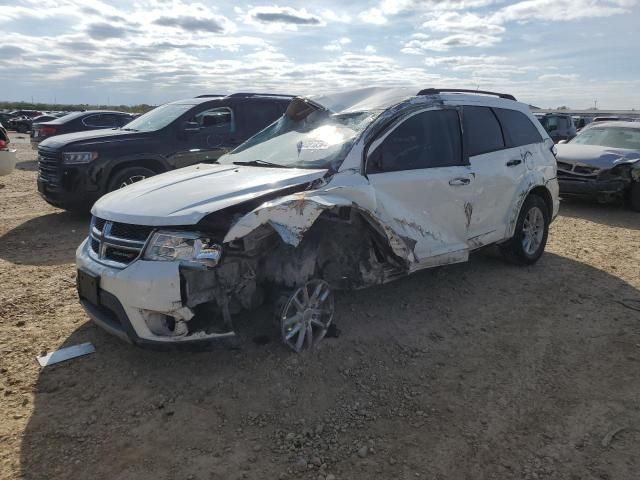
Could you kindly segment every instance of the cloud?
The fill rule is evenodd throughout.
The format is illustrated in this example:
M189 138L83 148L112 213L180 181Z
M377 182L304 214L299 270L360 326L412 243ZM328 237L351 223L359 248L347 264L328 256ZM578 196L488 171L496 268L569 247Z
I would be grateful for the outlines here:
M423 37L415 38L406 42L401 50L404 53L409 54L420 55L430 51L444 52L454 48L467 48L471 47L478 48L485 48L490 47L498 43L501 39L500 37L488 34L472 33L460 33L447 36L443 38L427 40Z
M370 54L374 54L378 51L377 50L373 45L367 45L364 50L365 53Z
M343 47L351 43L351 39L347 37L343 37L341 38L333 41L323 47L324 50L329 51L342 51Z
M429 30L439 32L463 32L461 31L484 33L495 35L502 34L505 30L503 26L493 22L490 17L484 17L471 13L462 14L454 11L439 14L422 23L422 27Z
M104 40L118 38L123 38L131 34L134 30L129 27L114 25L107 23L99 22L101 23L93 23L89 25L86 30L88 35L92 38L98 40Z
M381 9L377 8L371 8L360 13L359 17L363 22L377 25L381 25L387 23L387 19L384 15Z
M494 20L501 23L513 21L524 22L530 22L534 20L565 21L588 18L606 17L626 13L637 4L637 0L526 0L501 8L494 16Z
M257 7L250 9L247 13L247 17L249 23L268 24L275 24L288 25L293 27L306 26L323 26L325 24L321 17L309 13L304 9L297 10L291 7L267 6L263 7Z
M578 74L557 74L553 73L555 74L551 74L539 75L538 80L547 82L548 81L576 80L580 77L579 76Z
M223 33L227 30L227 28L221 19L209 18L200 18L183 16L177 17L170 17L164 16L158 18L153 21L154 24L167 27L180 28L187 31L206 32L218 34Z
M17 46L9 45L0 46L0 58L16 58L20 56L24 53L27 53L24 49Z

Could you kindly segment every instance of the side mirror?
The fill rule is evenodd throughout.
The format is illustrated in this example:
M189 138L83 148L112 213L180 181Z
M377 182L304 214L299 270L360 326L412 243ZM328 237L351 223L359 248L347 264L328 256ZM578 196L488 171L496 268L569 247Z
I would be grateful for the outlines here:
M200 130L200 126L197 122L193 122L185 121L182 125L182 131L187 132L199 132Z
M566 140L561 140L557 143L560 144L565 144L569 142Z

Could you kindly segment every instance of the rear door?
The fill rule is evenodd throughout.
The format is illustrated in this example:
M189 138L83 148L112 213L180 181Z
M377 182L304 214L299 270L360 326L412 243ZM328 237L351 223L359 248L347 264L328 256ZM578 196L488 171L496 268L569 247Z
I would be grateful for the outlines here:
M282 116L286 109L287 103L273 100L257 99L248 99L238 105L240 125L242 132L242 137L241 141L244 141L262 130Z
M420 267L463 261L468 258L467 239L467 207L472 197L474 179L469 168L463 163L460 123L457 109L433 109L414 113L400 121L370 146L366 169L368 178L375 191L378 215L392 224L397 233L415 243L413 250Z
M523 119L530 124L539 138L539 133L524 114L513 110L497 109L481 106L463 106L463 120L465 151L475 176L475 191L469 227L469 244L474 248L503 239L506 228L506 222L512 209L516 193L523 181L527 170L526 166L527 156L532 154L522 144L531 133L518 127Z

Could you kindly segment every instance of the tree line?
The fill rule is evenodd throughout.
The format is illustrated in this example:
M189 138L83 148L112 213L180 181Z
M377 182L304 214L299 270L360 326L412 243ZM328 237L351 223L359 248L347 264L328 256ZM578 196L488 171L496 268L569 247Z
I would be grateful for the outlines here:
M60 104L21 102L0 101L0 109L7 110L27 110L50 111L67 111L98 110L111 110L132 113L144 113L156 107L155 106L146 104L130 105L102 105L80 104Z

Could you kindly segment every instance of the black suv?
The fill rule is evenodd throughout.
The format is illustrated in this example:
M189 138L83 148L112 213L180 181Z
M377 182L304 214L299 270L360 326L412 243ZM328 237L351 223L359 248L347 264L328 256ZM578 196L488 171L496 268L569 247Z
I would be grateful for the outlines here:
M52 136L83 131L105 129L111 129L124 126L134 118L134 114L116 111L96 110L69 113L57 118L53 118L48 121L33 120L33 128L29 128L31 131L31 144L34 149L37 149L38 144L45 139Z
M542 116L538 116L538 119L544 128L555 143L557 143L562 140L568 141L575 137L577 133L577 131L571 116L567 114L548 113Z
M221 155L235 147L274 121L284 113L293 96L246 93L238 93L227 96L209 95L165 104L135 119L124 127L109 130L80 132L52 137L40 143L38 150L39 173L37 182L40 195L52 205L69 210L88 210L95 201L104 194L156 174L202 162L215 162Z

